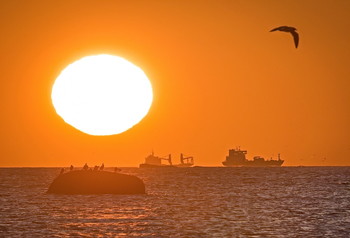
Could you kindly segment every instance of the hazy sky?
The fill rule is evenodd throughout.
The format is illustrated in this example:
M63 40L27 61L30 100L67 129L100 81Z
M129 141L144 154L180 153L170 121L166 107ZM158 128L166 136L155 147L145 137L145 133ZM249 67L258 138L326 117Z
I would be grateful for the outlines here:
M207 165L220 166L230 148L238 146L248 151L248 158L259 155L269 158L280 153L286 165L350 165L350 0L281 0L171 1L124 1L112 0L26 1L12 0L0 2L1 56L1 149L0 166L81 166L86 162L93 166L104 162L106 166L138 166L152 150L158 155L163 156L171 153L176 164L181 153L194 156L196 165ZM152 82L154 94L154 101L149 113L141 123L123 134L103 137L87 135L66 124L55 112L51 102L51 91L54 80L67 65L84 56L102 53L121 56L142 68ZM288 25L296 27L300 35L299 48L295 50L291 35L281 32L269 32L273 27Z

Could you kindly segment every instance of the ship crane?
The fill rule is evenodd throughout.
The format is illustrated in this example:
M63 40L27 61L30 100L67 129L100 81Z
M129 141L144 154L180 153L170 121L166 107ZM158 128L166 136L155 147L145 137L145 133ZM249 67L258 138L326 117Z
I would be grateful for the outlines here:
M185 164L184 160L185 161L186 159L186 164L194 164L194 161L192 156L187 157L183 157L185 156L181 153L180 157L181 163L181 164Z
M167 160L171 166L172 164L171 153L170 155L169 153L168 158L164 158L162 157L159 159L163 160Z

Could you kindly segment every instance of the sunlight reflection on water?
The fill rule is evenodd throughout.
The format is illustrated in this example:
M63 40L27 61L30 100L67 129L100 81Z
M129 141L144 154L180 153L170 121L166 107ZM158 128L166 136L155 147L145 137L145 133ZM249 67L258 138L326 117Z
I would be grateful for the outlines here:
M350 229L350 167L305 167L299 168L284 167L280 168L194 168L172 169L148 169L126 168L121 172L139 176L146 184L146 195L54 195L45 193L50 183L59 173L59 169L0 169L0 237L24 236L31 237L67 237L71 236L94 237L114 237L118 236L135 237L284 237L348 237Z

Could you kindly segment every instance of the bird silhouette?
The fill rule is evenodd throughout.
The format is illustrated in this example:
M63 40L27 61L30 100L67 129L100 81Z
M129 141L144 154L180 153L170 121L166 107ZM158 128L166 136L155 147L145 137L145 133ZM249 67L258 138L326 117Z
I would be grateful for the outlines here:
M299 36L297 32L296 33L297 29L296 28L288 26L282 26L275 28L271 30L270 31L270 32L279 31L288 32L292 34L294 41L295 46L297 49L299 42Z

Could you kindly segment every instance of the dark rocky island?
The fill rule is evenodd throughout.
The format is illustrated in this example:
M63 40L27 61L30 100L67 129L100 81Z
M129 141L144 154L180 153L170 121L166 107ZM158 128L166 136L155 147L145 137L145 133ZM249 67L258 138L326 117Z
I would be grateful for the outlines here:
M94 171L78 170L76 171L72 171L65 173L60 174L52 183L49 187L47 193L60 194L145 194L145 186L142 180L135 176L123 174L104 171Z

